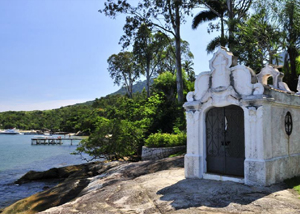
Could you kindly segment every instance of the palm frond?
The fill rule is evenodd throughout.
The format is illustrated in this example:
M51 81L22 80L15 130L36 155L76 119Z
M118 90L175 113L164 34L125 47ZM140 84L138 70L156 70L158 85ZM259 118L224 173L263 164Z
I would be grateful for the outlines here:
M211 21L217 19L218 17L214 12L210 11L203 11L201 12L194 17L192 25L192 29L196 29L198 26L200 24L207 21Z
M215 38L209 42L206 48L207 53L212 53L217 47L221 46L221 37L219 36Z
M217 47L221 46L222 42L224 45L224 46L228 45L228 36L225 36L222 40L221 36L219 36L210 41L207 45L206 50L208 54L213 52Z

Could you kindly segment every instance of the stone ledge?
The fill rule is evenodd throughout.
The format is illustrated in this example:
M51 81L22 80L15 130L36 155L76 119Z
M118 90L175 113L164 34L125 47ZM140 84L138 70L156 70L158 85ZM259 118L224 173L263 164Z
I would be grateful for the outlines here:
M156 160L160 159L165 158L186 148L186 146L167 147L151 148L149 148L145 146L143 146L142 149L142 160Z

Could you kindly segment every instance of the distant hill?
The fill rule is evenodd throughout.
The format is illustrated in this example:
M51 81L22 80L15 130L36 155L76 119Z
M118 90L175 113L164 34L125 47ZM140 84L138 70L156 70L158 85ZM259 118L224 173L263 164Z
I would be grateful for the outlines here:
M142 81L140 81L133 85L133 93L139 92L143 92L141 91L145 88L146 90L146 80ZM114 95L118 94L125 95L126 93L126 89L127 88L123 87L121 88L117 91L111 94L108 95ZM150 82L150 84L151 86L153 82L153 78Z
M82 105L92 106L92 105L94 102L94 100L90 101L88 101L81 103L77 103L73 105L69 105L69 106ZM65 107L67 107L66 105Z
M56 131L73 132L82 131L88 133L93 129L94 117L97 113L93 104L99 100L100 100L101 105L105 106L109 105L105 102L111 98L107 95L101 102L101 99L95 99L95 100L62 107L56 109L41 111L14 111L0 112L0 129L8 129L14 127L25 130L29 130L33 129L38 130L50 129ZM133 93L142 92L146 85L146 81L141 81L136 83L133 87ZM111 94L110 95L118 95L126 94L125 88L121 88L121 89Z
M133 93L140 92L142 92L145 87L146 90L146 80L142 81L140 81L133 85ZM110 95L118 95L116 94L125 95L126 93L126 89L123 87L121 88L115 92L112 93L107 95L107 96ZM89 101L82 103L78 103L74 105L92 105L94 103L94 99L93 101ZM153 83L153 79L151 79L150 84L151 86Z

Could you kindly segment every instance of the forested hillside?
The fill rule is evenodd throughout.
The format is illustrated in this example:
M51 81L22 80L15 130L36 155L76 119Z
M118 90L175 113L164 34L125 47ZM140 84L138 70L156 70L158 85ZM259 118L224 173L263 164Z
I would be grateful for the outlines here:
M2 128L37 129L48 129L54 131L74 132L81 131L89 135L88 139L82 142L78 148L79 153L83 152L89 154L93 157L105 156L105 158L111 159L134 155L139 153L139 149L147 142L153 146L160 146L185 144L185 119L182 104L177 102L176 83L176 75L169 72L164 72L154 79L151 91L151 96L147 98L147 93L144 89L140 92L134 93L132 98L126 95L116 94L96 99L91 103L78 104L57 109L41 111L21 111L17 112L11 111L0 113L0 123ZM187 76L184 74L184 93L193 90L193 83L187 80Z
M0 128L5 129L16 128L24 130L47 130L69 132L74 132L81 131L89 135L95 128L93 124L96 121L93 118L99 115L99 108L106 109L108 105L113 105L113 102L110 102L110 100L114 100L118 98L122 95L126 96L126 91L123 87L121 89L105 97L86 102L73 105L72 106L62 107L58 109L39 111L14 111L0 112ZM142 81L134 84L133 89L134 93L141 93L146 86L146 81Z

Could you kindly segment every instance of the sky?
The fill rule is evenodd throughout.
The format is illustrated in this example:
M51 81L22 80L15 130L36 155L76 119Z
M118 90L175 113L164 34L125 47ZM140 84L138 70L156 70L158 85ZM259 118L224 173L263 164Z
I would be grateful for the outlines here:
M119 53L123 48L118 43L120 38L123 34L124 16L120 15L112 19L97 11L103 9L105 0L0 0L0 112L7 111L24 111L52 109L93 100L105 96L118 90L121 86L114 85L107 70L107 59L113 54ZM181 27L181 38L189 42L191 51L194 55L194 69L196 74L209 70L209 60L213 57L205 52L206 45L217 33L207 34L207 24L203 24L196 30L191 29L192 18L188 18L186 24Z

